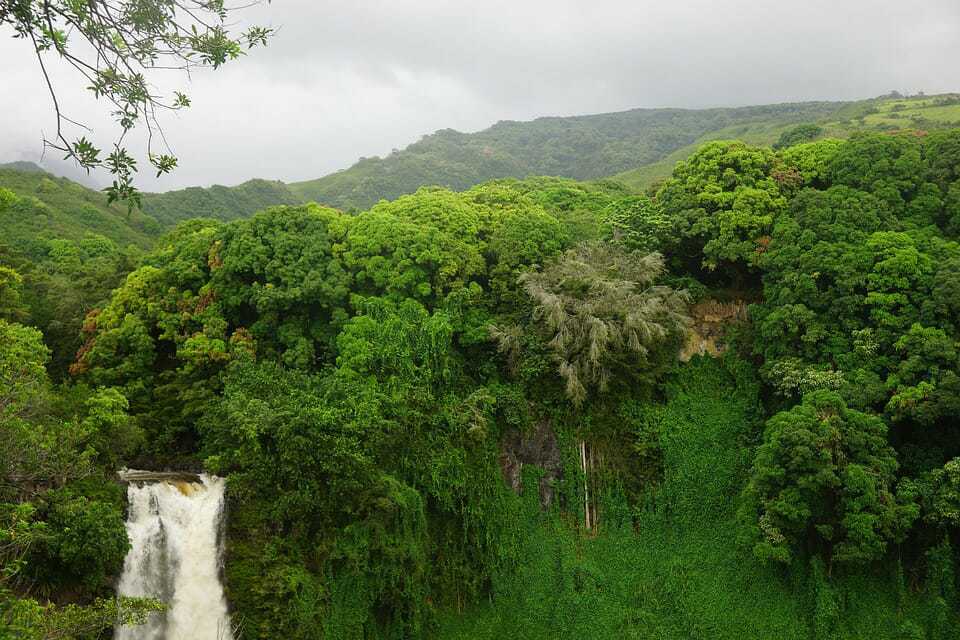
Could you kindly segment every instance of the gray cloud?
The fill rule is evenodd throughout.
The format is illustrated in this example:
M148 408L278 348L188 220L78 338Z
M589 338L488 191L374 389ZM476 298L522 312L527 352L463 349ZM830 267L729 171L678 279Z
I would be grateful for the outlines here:
M960 90L960 4L953 0L925 0L921 3L868 0L773 2L769 0L489 0L478 3L431 0L357 0L347 3L278 0L244 13L244 21L271 23L281 29L269 47L216 73L197 73L187 88L195 107L165 121L166 134L182 163L175 175L158 180L140 179L146 188L165 189L194 184L237 183L251 177L309 179L349 165L359 157L389 152L441 127L473 131L499 120L613 111L642 106L727 106L800 100L865 98L891 90L936 92ZM53 127L50 105L31 53L22 41L0 38L0 52L5 89L0 98L0 160L30 158L40 151L40 133ZM96 140L109 143L112 132L97 106L70 76L57 75L73 114L94 126Z

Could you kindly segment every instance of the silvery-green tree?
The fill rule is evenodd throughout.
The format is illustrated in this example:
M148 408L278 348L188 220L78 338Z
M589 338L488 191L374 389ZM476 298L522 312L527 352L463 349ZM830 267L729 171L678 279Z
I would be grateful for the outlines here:
M687 315L688 293L658 283L664 272L664 261L659 253L643 254L627 251L615 245L606 243L585 243L572 248L546 264L542 270L527 272L520 277L520 282L533 303L533 319L555 359L568 396L576 404L583 404L591 389L602 392L616 379L652 379L674 352L690 321ZM516 327L497 327L493 331L502 351L509 352L519 344Z

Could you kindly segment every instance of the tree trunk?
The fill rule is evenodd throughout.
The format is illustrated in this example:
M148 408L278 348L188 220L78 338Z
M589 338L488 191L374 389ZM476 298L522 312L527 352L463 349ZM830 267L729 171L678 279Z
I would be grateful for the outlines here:
M583 476L583 489L584 525L587 530L590 530L589 493L587 479L586 456L586 445L584 440L581 440L578 444L581 469Z

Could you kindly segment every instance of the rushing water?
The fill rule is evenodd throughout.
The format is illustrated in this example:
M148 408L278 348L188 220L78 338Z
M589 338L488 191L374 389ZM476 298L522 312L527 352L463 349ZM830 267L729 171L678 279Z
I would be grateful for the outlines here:
M132 546L126 557L118 591L121 595L154 597L166 603L168 608L164 614L153 614L147 624L134 627L126 626L117 628L115 636L118 640L234 640L220 577L221 556L220 531L224 502L224 481L218 478L201 474L201 483L174 481L143 482L131 481L128 486L129 514L126 528Z

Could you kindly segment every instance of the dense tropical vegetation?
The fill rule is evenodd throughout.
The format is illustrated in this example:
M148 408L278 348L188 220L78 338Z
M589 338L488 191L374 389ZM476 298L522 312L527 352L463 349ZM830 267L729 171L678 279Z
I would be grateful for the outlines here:
M229 502L225 579L229 600L247 638L494 638L523 629L526 638L956 638L960 620L956 573L960 525L960 130L861 132L844 141L806 127L778 133L776 149L731 140L707 142L679 164L658 188L638 194L613 181L586 183L560 178L497 179L461 191L429 186L353 213L315 204L275 206L237 220L193 218L163 232L133 218L106 235L74 232L111 213L105 202L70 206L11 177L0 192L0 217L24 235L0 251L0 559L0 629L26 637L93 637L120 613L134 623L163 603L108 598L128 544L123 527L123 495L113 478L118 466L207 470L227 477Z

